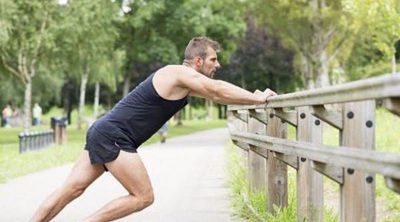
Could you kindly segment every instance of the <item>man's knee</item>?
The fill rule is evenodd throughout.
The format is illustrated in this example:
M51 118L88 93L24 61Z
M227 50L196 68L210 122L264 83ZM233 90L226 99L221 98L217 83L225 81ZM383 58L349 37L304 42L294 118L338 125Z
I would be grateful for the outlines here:
M150 192L146 193L143 198L143 203L145 207L147 207L153 204L154 202L154 194L151 190Z
M64 187L64 189L65 191L70 198L74 199L78 197L84 192L87 187L87 186L79 184L69 184Z
M153 204L154 200L154 193L151 191L144 193L140 195L133 195L139 203L139 206L140 210L141 210Z

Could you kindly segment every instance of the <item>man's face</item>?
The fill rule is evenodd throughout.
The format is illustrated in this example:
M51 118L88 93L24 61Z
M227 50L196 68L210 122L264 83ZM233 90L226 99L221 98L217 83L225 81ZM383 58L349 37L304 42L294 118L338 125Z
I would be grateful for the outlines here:
M213 48L209 47L208 47L207 51L207 55L205 59L202 59L202 64L201 64L199 72L211 78L213 77L217 69L220 68L220 65L217 58L217 54L215 50Z

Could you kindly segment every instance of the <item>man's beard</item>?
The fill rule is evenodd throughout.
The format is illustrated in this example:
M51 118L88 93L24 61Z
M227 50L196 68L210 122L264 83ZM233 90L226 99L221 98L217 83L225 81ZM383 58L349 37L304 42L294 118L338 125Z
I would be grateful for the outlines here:
M216 69L213 69L211 72L207 73L204 69L204 67L201 67L200 72L201 73L204 75L210 77L208 78L213 78L216 72Z
M214 70L210 73L209 77L212 78L213 78L216 72L216 70Z

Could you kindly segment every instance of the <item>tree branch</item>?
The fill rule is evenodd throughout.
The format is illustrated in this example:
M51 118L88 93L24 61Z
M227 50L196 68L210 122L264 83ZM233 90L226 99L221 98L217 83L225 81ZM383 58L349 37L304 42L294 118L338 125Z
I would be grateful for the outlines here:
M32 59L29 66L32 71L34 68L35 63L36 63L40 47L42 43L43 38L43 34L45 30L48 20L48 16L49 14L47 10L45 13L45 17L41 25L40 31L39 33L39 37L36 43L37 43L36 46L33 51ZM35 73L33 72L31 72L31 76L33 77Z
M327 60L328 63L330 63L337 55L340 51L342 47L348 38L350 31L346 31L346 32L342 38L338 43L335 48L335 50Z
M6 63L5 59L3 55L1 55L1 58L3 66L11 73L15 75L17 77L24 83L25 83L25 81L23 77L20 73L21 72L19 72Z
M336 26L332 27L324 36L324 39L329 42L336 33Z
M22 65L23 71L22 73L26 80L28 81L30 79L29 77L29 73L27 67L27 61L26 56L22 56Z

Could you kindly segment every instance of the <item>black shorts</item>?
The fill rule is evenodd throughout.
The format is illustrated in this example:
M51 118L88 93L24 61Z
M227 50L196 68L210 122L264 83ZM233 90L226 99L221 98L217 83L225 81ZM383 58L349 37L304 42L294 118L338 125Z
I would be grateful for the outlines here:
M125 135L116 127L106 123L95 124L96 123L91 126L87 132L86 139L85 150L88 150L91 164L104 164L110 162L114 160L118 157L120 150L136 153L136 147L128 140L126 135Z

